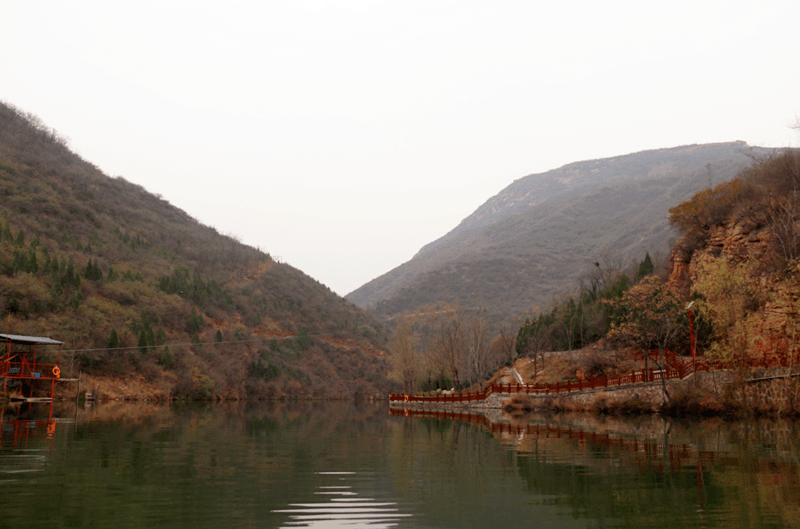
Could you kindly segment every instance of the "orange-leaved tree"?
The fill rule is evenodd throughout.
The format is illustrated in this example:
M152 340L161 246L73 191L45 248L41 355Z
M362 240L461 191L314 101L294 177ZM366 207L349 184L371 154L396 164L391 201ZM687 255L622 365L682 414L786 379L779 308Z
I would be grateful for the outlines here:
M664 369L667 349L673 348L683 336L686 331L685 315L683 305L657 276L647 276L639 283L628 290L622 297L608 301L619 319L611 325L611 329L607 335L608 339L619 344L646 350L658 350L657 367ZM665 395L669 398L665 385L662 385ZM645 354L645 360L649 359L649 354Z

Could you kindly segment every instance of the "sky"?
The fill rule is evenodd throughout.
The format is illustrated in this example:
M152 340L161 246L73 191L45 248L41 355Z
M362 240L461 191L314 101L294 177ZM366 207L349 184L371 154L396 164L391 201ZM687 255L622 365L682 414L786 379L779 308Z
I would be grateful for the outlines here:
M800 1L632 1L312 0L216 1L0 0L0 100L34 114L69 139L71 148L110 176L121 176L161 196L205 224L270 253L344 295L412 258L420 248L446 234L488 199L519 178L574 162L688 144L736 141L767 147L799 146L800 135L790 127L800 118Z

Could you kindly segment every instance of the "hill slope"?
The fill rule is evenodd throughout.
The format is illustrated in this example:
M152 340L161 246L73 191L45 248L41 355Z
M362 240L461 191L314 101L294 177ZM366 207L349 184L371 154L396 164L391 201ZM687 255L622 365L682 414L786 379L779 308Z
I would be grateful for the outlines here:
M667 209L685 200L704 187L731 179L751 161L744 153L761 152L740 142L694 145L649 151L605 159L573 163L555 170L521 178L490 199L445 236L423 247L412 260L373 280L345 297L381 317L388 317L438 301L461 302L469 306L482 306L497 314L521 314L530 309L549 305L555 295L574 289L578 278L596 263L608 266L603 257L612 256L624 266L650 252L668 251L669 241L674 235L668 224Z
M698 316L698 350L716 361L733 366L738 370L790 367L797 363L800 326L800 279L800 150L787 149L759 160L732 181L701 192L671 210L671 220L683 234L671 252L670 288L685 301L695 300ZM796 386L787 385L780 388L781 392L796 391ZM784 397L781 407L794 399Z
M35 117L0 102L0 314L9 321L11 333L50 336L63 341L70 350L64 376L77 375L77 370L120 377L140 377L159 388L159 394L199 398L238 398L268 396L366 396L387 392L386 367L381 350L386 339L377 320L298 270L197 222L163 198L121 178L110 178L69 150L64 140Z

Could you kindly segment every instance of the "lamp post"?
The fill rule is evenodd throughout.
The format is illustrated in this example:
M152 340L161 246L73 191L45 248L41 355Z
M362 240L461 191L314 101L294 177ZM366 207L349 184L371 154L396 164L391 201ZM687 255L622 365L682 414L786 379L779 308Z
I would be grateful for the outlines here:
M690 337L690 347L692 359L693 367L693 373L696 373L696 340L694 328L693 318L694 314L691 308L695 302L693 301L687 304L686 309L688 312L689 327Z

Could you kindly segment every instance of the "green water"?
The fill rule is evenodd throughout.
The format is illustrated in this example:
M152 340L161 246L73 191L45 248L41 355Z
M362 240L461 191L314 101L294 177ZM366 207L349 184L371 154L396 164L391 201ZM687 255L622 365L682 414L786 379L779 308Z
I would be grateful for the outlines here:
M390 415L384 404L319 403L186 406L112 403L88 408L65 407L50 409L7 410L3 416L0 450L0 528L11 527L318 527L441 527L445 528L582 527L800 527L800 433L794 423L783 421L737 422L689 422L644 418L629 420L598 419L594 416L527 417L519 419L477 416L447 417Z

